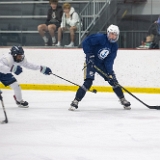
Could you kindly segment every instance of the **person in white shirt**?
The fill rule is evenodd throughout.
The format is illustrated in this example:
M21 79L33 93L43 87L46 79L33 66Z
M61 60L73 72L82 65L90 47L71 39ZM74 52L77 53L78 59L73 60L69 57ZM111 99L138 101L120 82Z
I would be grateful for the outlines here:
M23 72L21 65L22 66L26 68L34 70L38 70L44 74L46 75L50 75L52 72L50 68L45 66L37 65L31 63L27 61L26 57L25 57L23 48L20 46L13 46L8 54L3 55L0 59L0 81L6 86L10 86L14 91L14 98L18 106L24 108L28 108L28 103L27 101L23 101L22 96L21 89L16 79L12 73L18 75Z
M60 27L58 29L58 43L55 45L58 47L62 46L61 45L61 39L63 31L65 31L69 30L70 32L70 39L71 41L69 45L65 45L65 47L74 47L74 43L75 35L76 30L79 28L79 22L80 22L78 13L74 11L76 10L72 7L71 6L69 3L64 3L62 8L63 8L62 22L61 23Z

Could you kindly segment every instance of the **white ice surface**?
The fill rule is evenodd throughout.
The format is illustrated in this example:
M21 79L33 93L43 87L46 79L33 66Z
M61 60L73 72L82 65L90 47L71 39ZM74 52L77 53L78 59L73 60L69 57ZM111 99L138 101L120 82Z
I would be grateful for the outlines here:
M12 90L3 90L4 101L9 121L9 124L0 124L0 160L160 160L160 110L151 110L146 107L133 98L126 94L126 98L132 103L132 110L124 110L118 101L117 97L112 93L96 93L98 94L87 93L87 95L79 105L79 109L74 112L68 111L69 106L74 97L75 93L73 92L58 92L36 91L23 91L23 98L30 103L30 107L27 109L21 109L16 106L12 97ZM160 95L135 94L137 96L149 105L160 105L159 99ZM5 120L2 109L0 106L0 120Z

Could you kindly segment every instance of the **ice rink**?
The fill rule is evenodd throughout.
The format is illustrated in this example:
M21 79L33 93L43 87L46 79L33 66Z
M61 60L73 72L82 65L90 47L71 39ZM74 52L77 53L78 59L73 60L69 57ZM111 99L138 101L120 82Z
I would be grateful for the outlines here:
M69 106L74 97L75 93L71 92L33 91L23 91L23 98L30 103L29 108L27 109L18 108L13 99L13 91L9 90L3 90L4 102L9 121L9 124L0 124L0 160L160 160L160 110L150 110L129 95L125 94L127 99L132 103L132 110L124 110L118 101L117 97L112 93L99 93L95 94L91 93L87 93L87 95L79 105L79 109L73 112L68 111ZM160 105L160 95L156 94L157 95L151 94L150 95L144 94L134 94L146 103L150 105ZM0 120L4 120L4 116L2 108L0 106Z

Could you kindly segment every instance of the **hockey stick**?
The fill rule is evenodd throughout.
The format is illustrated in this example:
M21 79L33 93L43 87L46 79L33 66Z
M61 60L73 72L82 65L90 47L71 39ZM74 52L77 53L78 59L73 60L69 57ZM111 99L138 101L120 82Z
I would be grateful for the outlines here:
M85 90L87 89L85 88L84 88L81 86L77 84L66 79L57 75L53 73L50 73L53 75L57 77L66 81L70 83L83 89L84 90ZM97 93L97 90L95 89L91 90L87 90L88 91L93 93Z
M4 105L2 96L0 94L0 98L2 106L4 112L5 118L5 120L1 122L2 124L7 123L8 123L8 119L7 116Z
M160 106L151 106L145 103L137 97L130 92L125 88L119 84L116 84L129 94L137 100L150 109L155 109L160 110ZM95 65L94 64L94 68L103 75L107 78L108 78L110 77L99 68Z

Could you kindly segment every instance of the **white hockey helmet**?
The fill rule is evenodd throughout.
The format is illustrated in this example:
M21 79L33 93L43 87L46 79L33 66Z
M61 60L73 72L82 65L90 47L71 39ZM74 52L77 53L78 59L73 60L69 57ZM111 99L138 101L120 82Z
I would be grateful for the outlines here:
M117 40L118 42L120 31L118 26L111 24L113 25L110 25L107 29L107 34L108 38L111 43L115 43ZM110 39L109 37L110 33L114 33L116 35L116 39Z

